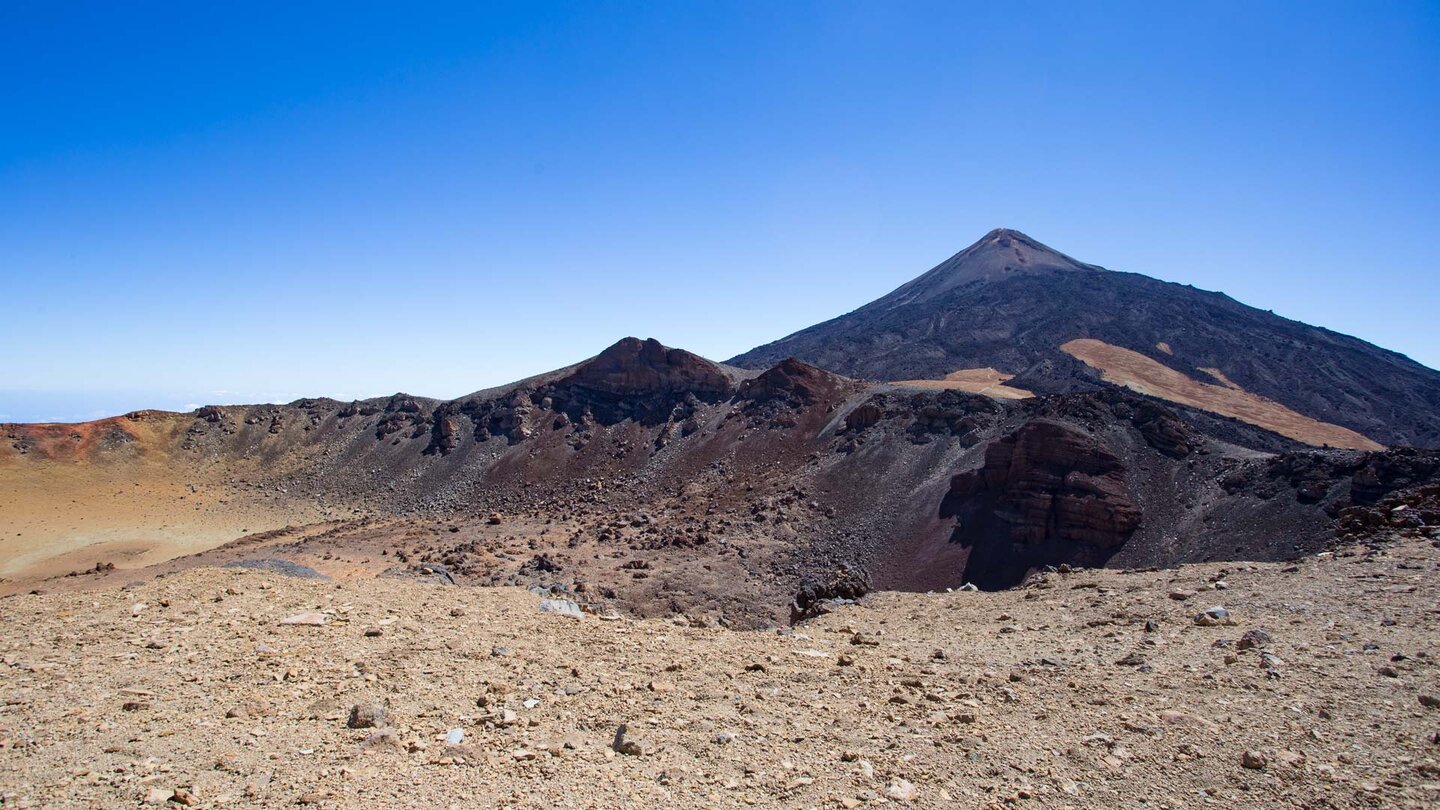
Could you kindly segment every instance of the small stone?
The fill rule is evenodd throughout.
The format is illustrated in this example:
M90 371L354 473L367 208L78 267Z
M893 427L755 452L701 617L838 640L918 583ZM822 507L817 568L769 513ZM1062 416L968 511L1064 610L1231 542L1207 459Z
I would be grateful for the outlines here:
M391 750L397 752L406 748L402 743L398 734L395 730L388 728L382 728L370 734L361 744L362 749L370 750L375 749Z
M384 707L377 704L357 704L352 707L346 726L353 729L370 728L377 728L383 726L386 720L386 711Z
M284 625L307 626L321 626L326 624L330 621L330 617L324 613L314 612L308 612L291 616L281 620L279 624Z
M844 667L853 666L855 663L855 659L851 656L847 654L841 654L837 659L837 665Z
M1180 601L1185 601L1195 596L1195 592L1187 590L1177 590L1179 589L1168 592L1168 597L1173 600Z
M1211 721L1198 715L1176 710L1164 710L1159 713L1159 717L1162 722L1169 725L1185 727L1196 727L1214 731L1218 727Z
M370 638L380 637L383 636L383 629L378 627L369 628L364 631L364 636Z
M1262 752L1254 750L1247 750L1242 754L1241 761L1242 767L1253 770L1261 770L1267 767L1268 763L1268 759Z
M726 745L734 741L736 736L733 732L725 731L715 735L713 742L718 745Z
M149 788L149 790L144 800L144 804L156 806L164 806L174 795L174 791L169 789L157 787Z
M1420 694L1417 699L1422 707L1434 709L1440 707L1440 696L1429 694Z
M1236 643L1236 648L1242 650L1262 648L1268 646L1273 642L1273 638L1269 632L1261 628L1257 628L1246 631Z
M1200 613L1196 614L1194 618L1194 624L1201 626L1215 626L1232 624L1233 622L1227 609L1220 606L1213 606Z
M195 806L198 802L198 798L191 792L184 788L177 788L174 792L169 801L186 807Z
M646 752L642 741L628 736L629 729L627 724L621 723L617 729L611 748L618 753L631 756L641 756Z
M902 778L896 778L886 785L884 792L886 797L896 801L910 802L915 800L918 796L918 789L910 782Z
M1277 673L1279 668L1284 664L1283 660L1277 656L1267 651L1261 651L1259 658L1259 667L1268 671L1273 674Z
M1146 659L1137 651L1132 651L1123 658L1116 661L1116 664L1120 666L1129 666L1138 667L1146 663Z
M560 615L578 619L583 618L583 613L578 604L570 600L556 599L542 599L538 608L542 612Z
M446 744L454 746L460 745L464 742L465 736L463 729L459 728L454 728L447 733L445 740Z

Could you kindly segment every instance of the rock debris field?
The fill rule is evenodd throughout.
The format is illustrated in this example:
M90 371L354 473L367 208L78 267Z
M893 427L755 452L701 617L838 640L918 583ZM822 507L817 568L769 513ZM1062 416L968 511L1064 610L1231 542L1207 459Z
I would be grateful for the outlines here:
M794 628L740 632L693 622L576 615L520 588L445 587L390 580L316 581L251 570L198 568L121 590L25 595L0 601L0 807L863 807L1433 807L1440 803L1440 613L1437 609L1440 552L1429 541L1409 540L1373 547L1353 546L1293 564L1210 564L1147 572L1085 570L1051 574L1011 591L872 595Z

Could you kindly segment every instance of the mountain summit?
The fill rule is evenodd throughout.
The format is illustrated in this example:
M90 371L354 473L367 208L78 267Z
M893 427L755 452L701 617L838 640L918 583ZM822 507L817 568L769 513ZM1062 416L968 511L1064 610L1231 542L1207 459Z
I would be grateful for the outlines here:
M1309 445L1373 449L1382 444L1440 447L1440 373L1356 338L1297 322L1245 305L1222 294L1080 262L1018 231L998 228L924 274L859 309L754 349L728 362L759 370L791 356L832 372L853 377L965 390L965 380L979 376L1004 380L1006 386L1040 395L1116 386L1254 424Z
M954 289L979 282L1001 281L1019 274L1042 274L1056 272L1097 272L1105 269L1082 263L1043 244L1019 231L1005 228L996 228L973 244L957 253L932 269L867 307L888 308L923 302L944 295Z

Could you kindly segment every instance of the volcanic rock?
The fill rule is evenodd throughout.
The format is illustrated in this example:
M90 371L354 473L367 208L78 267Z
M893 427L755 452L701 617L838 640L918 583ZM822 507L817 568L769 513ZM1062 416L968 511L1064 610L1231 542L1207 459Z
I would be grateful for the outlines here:
M1358 339L1293 321L1242 304L1223 295L1080 262L1012 229L996 229L923 275L859 309L752 350L728 362L744 368L765 369L789 356L848 377L885 380L939 380L960 370L989 369L1016 376L1005 385L1044 394L1092 389L1109 384L1124 384L1158 397L1177 395L1126 376L1134 368L1096 368L1063 348L1079 338L1119 350L1109 356L1146 363L1202 397L1233 398L1237 390L1252 396L1240 417L1267 401L1323 423L1336 424L1359 434L1353 441L1440 447L1440 373Z
M988 446L981 468L954 476L939 515L958 519L951 540L972 549L963 578L987 590L1017 584L1028 570L1045 564L1100 565L1124 543L1140 523L1141 511L1127 494L1124 464L1092 439L1056 423L1036 420Z

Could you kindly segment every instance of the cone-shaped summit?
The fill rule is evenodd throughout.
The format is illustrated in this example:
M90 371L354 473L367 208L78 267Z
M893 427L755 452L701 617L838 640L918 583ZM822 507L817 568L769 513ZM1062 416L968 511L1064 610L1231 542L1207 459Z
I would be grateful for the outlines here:
M956 288L979 282L1001 281L1019 274L1038 274L1073 271L1095 272L1104 268L1082 263L1039 242L1015 229L997 228L927 272L870 305L879 308L887 308L926 301L942 295Z
M996 229L929 271L868 305L733 358L731 364L759 370L791 356L841 375L891 381L942 381L957 372L986 368L1013 377L1007 385L1041 394L1091 389L1111 384L1255 424L1310 444L1365 448L1381 443L1440 446L1440 373L1372 344L1247 306L1221 294L1080 262L1016 230Z

